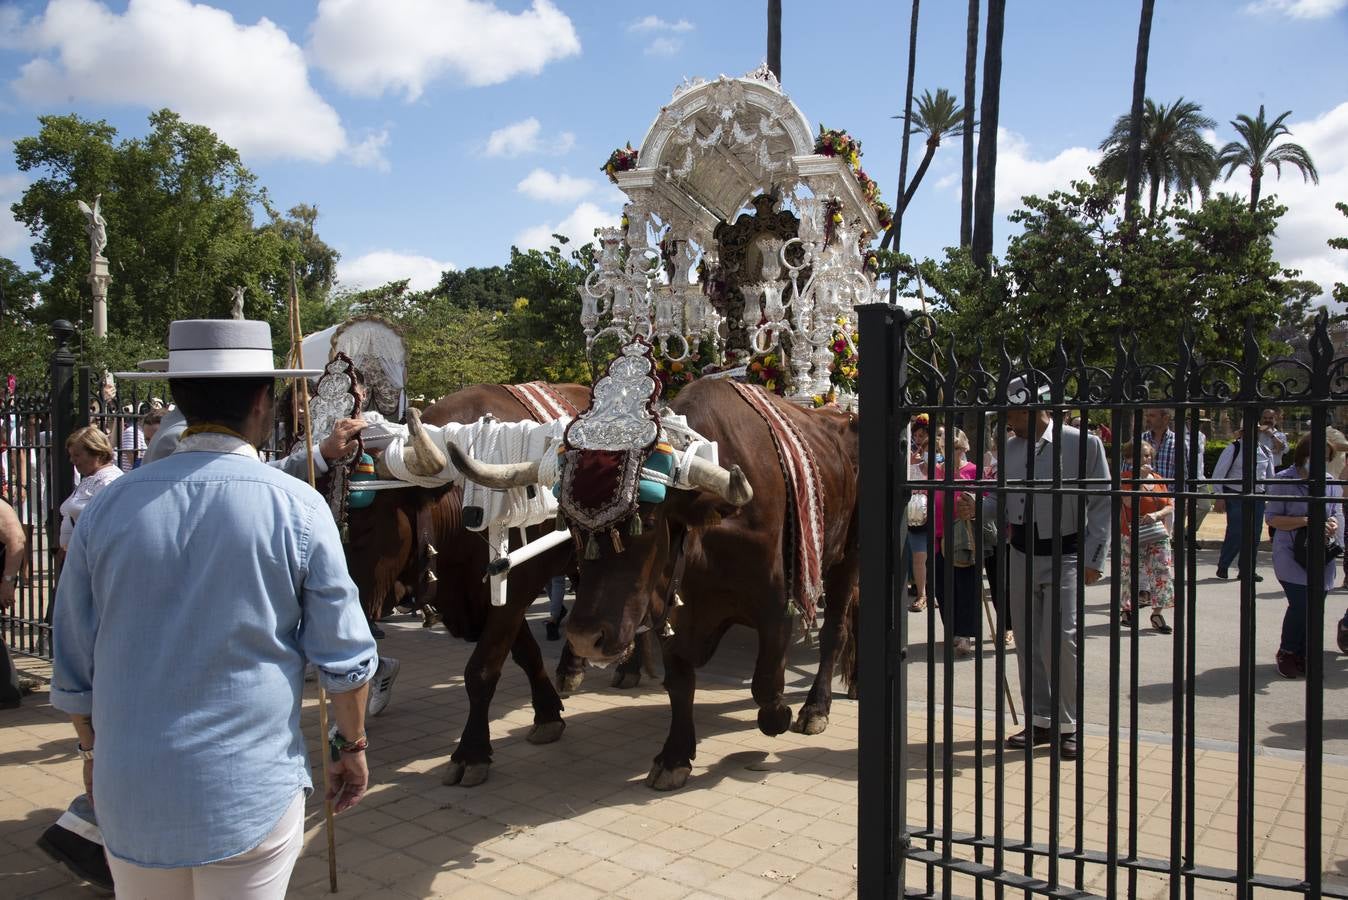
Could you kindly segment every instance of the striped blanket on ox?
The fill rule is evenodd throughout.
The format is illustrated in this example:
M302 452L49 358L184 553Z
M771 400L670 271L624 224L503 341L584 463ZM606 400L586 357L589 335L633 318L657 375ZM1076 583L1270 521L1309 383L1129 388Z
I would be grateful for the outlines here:
M549 384L539 381L503 386L526 410L535 422L543 423L574 417L578 414L577 409Z
M786 519L788 535L787 582L788 598L796 602L807 624L814 624L818 600L823 592L824 497L815 457L800 431L785 417L762 387L731 381L742 398L766 423L772 436L787 488L788 508Z

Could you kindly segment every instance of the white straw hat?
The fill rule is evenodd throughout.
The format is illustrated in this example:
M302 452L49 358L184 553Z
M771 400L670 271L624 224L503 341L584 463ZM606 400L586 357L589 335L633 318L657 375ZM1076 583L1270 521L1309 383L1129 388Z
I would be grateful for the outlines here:
M199 319L171 322L169 334L169 354L167 360L146 360L138 364L141 371L115 374L120 378L135 380L155 380L193 378L226 378L271 377L275 378L316 377L322 374L322 369L278 369L274 368L271 330L267 322L252 320Z

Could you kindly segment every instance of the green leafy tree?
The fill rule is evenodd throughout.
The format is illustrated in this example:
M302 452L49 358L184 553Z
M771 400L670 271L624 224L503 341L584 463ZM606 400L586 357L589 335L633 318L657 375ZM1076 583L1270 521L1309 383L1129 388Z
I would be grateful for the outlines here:
M47 365L51 348L46 326L34 320L40 281L38 273L24 270L9 258L0 258L0 380L14 374L21 390L25 391L46 389ZM0 381L0 398L5 389Z
M1337 302L1348 304L1348 284L1342 283L1336 283L1333 288L1333 297ZM1343 250L1348 250L1348 236L1328 239L1328 245L1332 248ZM1348 203L1339 202L1335 204L1337 210L1348 218Z
M62 317L81 324L90 322L89 250L84 218L74 202L101 194L112 274L108 303L109 333L162 340L174 318L228 316L234 286L245 286L247 315L271 321L278 348L286 346L290 262L295 262L309 285L306 328L319 323L336 254L316 239L313 208L295 207L288 219L273 215L259 228L254 221L254 209L267 206L266 194L235 151L205 127L188 123L170 110L150 114L146 136L120 140L112 126L73 115L39 117L40 133L14 142L17 168L36 176L11 210L33 235L32 257L45 279L36 318L46 321Z
M513 379L518 380L542 379L552 381L590 381L591 373L585 350L584 336L579 323L580 301L578 290L593 267L593 245L587 243L567 256L561 252L567 238L554 234L559 242L545 251L512 249L508 272L510 287L516 298L502 325L502 334L509 345Z
M1286 164L1298 170L1306 181L1319 184L1319 174L1309 154L1300 144L1280 140L1292 134L1284 123L1291 114L1290 110L1284 112L1271 123L1265 119L1265 107L1261 104L1256 118L1241 113L1231 124L1240 136L1240 140L1227 143L1218 153L1218 166L1225 168L1225 179L1229 180L1239 168L1249 169L1251 186L1249 206L1254 210L1259 204L1263 173L1267 167L1272 166L1276 177L1280 177L1282 166Z
M1203 135L1203 131L1215 127L1215 120L1203 114L1201 105L1181 98L1171 105L1158 104L1150 98L1146 99L1142 119L1141 151L1142 173L1148 183L1150 192L1148 215L1155 218L1162 189L1167 200L1172 196L1190 199L1195 191L1205 200L1219 170L1216 151ZM1132 135L1132 115L1124 114L1117 119L1110 133L1100 144L1103 156L1098 170L1102 177L1119 185L1125 184L1128 174L1129 143Z
M1005 335L1009 352L1018 356L1026 347L1036 359L1045 359L1059 337L1081 344L1086 361L1107 366L1114 360L1114 335L1120 330L1136 334L1141 357L1173 359L1182 333L1192 333L1195 351L1206 358L1240 359L1246 320L1250 320L1267 352L1285 349L1276 336L1280 327L1303 324L1316 288L1276 262L1270 241L1284 208L1265 200L1252 212L1239 197L1217 196L1196 209L1168 208L1160 218L1125 224L1118 221L1116 185L1111 181L1075 182L1071 190L1027 198L1010 220L1024 229L1012 239L996 275L985 275L966 252L950 250L943 262L922 264L923 277L938 297L938 312L965 354L980 340L990 349Z
M453 305L463 309L482 309L503 312L509 311L512 307L515 295L511 289L509 272L505 266L492 266L447 271L442 274L440 282L433 292L445 296Z

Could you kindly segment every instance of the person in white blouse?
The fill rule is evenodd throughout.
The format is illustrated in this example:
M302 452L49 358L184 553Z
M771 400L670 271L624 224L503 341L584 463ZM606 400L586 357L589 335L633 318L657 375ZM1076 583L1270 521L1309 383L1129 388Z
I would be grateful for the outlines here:
M95 426L85 426L72 433L67 440L66 446L73 464L80 478L73 492L60 506L62 519L59 536L59 545L63 554L69 543L77 520L94 495L124 473L114 462L114 451L106 435Z

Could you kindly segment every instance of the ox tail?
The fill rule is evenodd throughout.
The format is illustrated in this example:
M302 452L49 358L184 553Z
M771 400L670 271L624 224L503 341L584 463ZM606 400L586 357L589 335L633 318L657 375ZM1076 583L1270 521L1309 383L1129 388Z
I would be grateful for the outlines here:
M843 621L839 631L838 644L835 656L837 672L842 679L850 696L854 695L858 677L858 630L859 626L858 605L858 595L854 590L843 606Z

